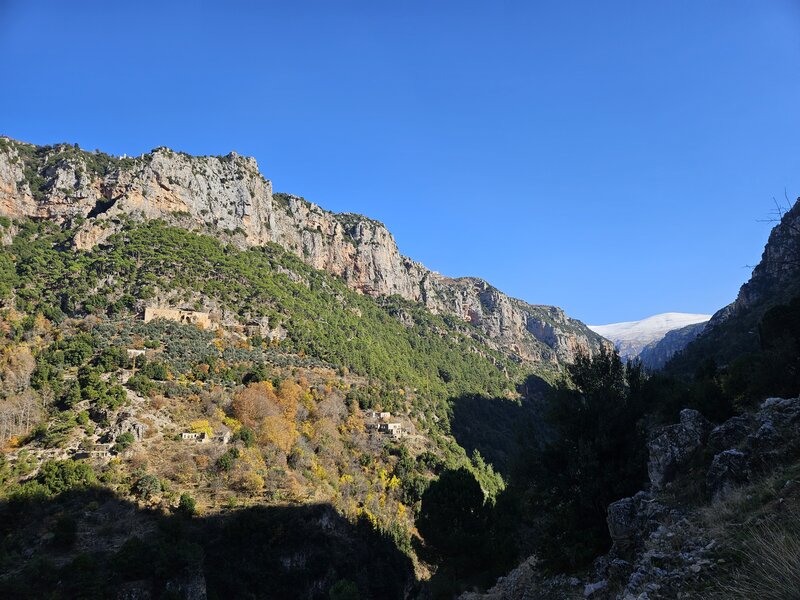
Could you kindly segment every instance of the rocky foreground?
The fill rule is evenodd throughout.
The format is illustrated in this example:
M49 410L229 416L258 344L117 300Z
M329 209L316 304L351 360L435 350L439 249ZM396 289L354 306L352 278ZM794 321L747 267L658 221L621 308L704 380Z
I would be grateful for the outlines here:
M504 599L590 598L596 600L646 600L692 598L747 598L738 587L748 574L741 574L743 552L758 552L758 541L775 528L791 521L800 509L800 474L797 463L800 452L800 399L769 398L762 403L758 411L737 416L716 427L695 410L682 410L679 423L657 429L648 444L650 488L609 505L607 521L613 544L608 554L597 559L589 571L571 576L547 576L538 571L536 557L532 557L502 579L485 594L467 593L461 600Z

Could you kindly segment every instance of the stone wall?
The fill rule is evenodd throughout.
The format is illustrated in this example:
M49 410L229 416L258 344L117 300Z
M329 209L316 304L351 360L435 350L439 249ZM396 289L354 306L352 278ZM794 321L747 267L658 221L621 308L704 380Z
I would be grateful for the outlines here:
M146 323L159 318L197 326L203 329L208 329L212 328L212 324L209 313L177 309L172 309L152 307L145 307L144 322Z

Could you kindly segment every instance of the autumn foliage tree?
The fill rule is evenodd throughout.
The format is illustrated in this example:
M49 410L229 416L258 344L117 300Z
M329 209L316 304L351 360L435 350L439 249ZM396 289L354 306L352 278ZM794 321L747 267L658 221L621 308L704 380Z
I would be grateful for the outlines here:
M267 381L249 384L236 395L231 406L234 417L240 421L243 425L251 429L257 429L264 418L273 413L272 408L277 404L277 400L272 383Z
M274 446L285 454L290 452L298 437L296 422L299 403L303 395L303 388L294 381L284 380L279 385L277 391L271 382L267 381L252 383L237 394L232 404L233 414L242 424L256 432L258 441L263 446Z

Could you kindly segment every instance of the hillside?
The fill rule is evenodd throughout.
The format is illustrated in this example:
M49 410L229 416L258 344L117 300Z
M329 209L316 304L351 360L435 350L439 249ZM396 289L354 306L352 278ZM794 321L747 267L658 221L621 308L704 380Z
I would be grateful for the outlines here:
M254 159L236 155L196 157L162 147L135 158L119 158L98 152L86 152L72 145L36 146L1 137L0 142L0 214L12 218L25 217L74 224L78 229L73 242L78 249L90 249L118 230L120 217L159 218L184 228L213 233L227 232L241 248L276 243L313 267L341 277L351 288L375 297L397 296L421 303L434 313L450 314L480 329L496 348L513 353L526 362L555 364L572 361L578 351L594 352L606 342L556 307L531 305L509 297L482 280L471 278L447 278L401 255L390 232L381 223L357 214L333 214L297 196L273 193L271 182L262 176Z
M699 335L702 333L706 326L707 321L688 325L669 331L660 339L647 345L639 352L638 357L642 362L645 367L651 370L658 370L663 368L666 364L674 355L682 350Z
M67 564L75 577L90 577L76 561L85 553L104 562L160 525L151 512L200 514L199 529L255 518L283 524L302 518L303 510L253 511L229 518L219 516L246 507L305 507L325 521L338 522L337 552L358 554L377 543L398 572L387 585L393 598L430 568L416 556L416 520L424 487L443 469L467 467L491 496L503 488L503 480L474 448L506 456L514 442L514 423L487 443L464 425L515 407L524 412L529 399L517 393L525 373L514 356L493 349L480 329L446 315L440 316L398 296L375 298L353 291L338 278L310 267L275 244L244 248L155 220L120 219L114 232L88 250L75 249L74 238L81 230L47 221L0 221L8 243L0 251L0 287L3 360L0 432L5 449L0 460L0 506L11 542L0 553L0 572L8 574L30 566L25 556L31 547L53 568ZM370 590L380 583L355 570L358 563L343 559L317 575L301 570L302 585L328 588L344 578ZM74 514L75 501L67 492L87 495L111 514L141 511L105 536L93 518ZM207 315L208 327L141 318L148 306L182 307L187 314ZM194 573L164 564L165 575L147 581L146 589L163 590ZM21 513L48 523L43 530L18 530L6 517ZM265 552L278 562L294 547L310 552L304 541L288 535L284 545ZM31 574L0 582L0 590L16 585L34 595ZM63 544L57 529L65 510L75 530ZM381 423L402 427L397 437L380 432ZM272 573L283 582L290 598L291 574ZM97 597L105 597L108 588L98 585ZM375 418L376 409L392 416Z

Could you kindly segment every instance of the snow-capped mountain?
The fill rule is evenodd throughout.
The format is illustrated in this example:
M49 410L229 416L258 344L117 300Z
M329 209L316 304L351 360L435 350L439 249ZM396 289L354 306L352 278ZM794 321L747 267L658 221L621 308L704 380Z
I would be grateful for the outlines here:
M593 331L612 341L623 358L636 358L644 347L663 338L668 332L694 324L706 322L710 319L712 315L702 314L692 314L671 312L656 315L637 321L615 323L605 325L587 326Z

